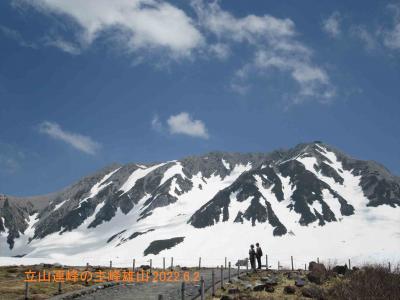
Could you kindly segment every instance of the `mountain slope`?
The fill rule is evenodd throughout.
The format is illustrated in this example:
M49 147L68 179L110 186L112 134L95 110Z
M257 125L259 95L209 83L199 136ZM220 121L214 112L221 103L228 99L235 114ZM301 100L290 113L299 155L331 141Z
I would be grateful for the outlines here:
M116 257L127 259L133 255L138 258L156 257L152 252L164 256L173 254L185 260L192 256L206 255L210 260L230 254L236 258L246 255L247 245L258 240L270 247L269 252L284 253L283 249L297 247L300 253L316 251L321 256L325 254L336 258L342 256L341 251L354 256L362 249L362 257L396 257L395 247L400 247L400 180L378 163L353 159L331 146L316 142L270 153L248 154L214 152L201 156L195 156L176 161L145 165L139 164L113 165L83 179L58 193L42 197L20 199L4 196L0 201L0 248L2 255L59 259L72 259L76 263L83 263L83 258L101 257L105 259ZM382 238L380 251L371 241L373 234ZM310 241L316 242L317 246L309 245ZM225 253L217 253L221 247Z

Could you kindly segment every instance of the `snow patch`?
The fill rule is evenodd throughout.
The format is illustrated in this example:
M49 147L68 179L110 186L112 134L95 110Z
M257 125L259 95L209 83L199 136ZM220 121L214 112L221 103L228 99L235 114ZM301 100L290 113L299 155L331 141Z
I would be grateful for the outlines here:
M120 189L123 193L124 194L132 189L135 185L137 181L138 180L144 177L151 172L160 167L164 165L166 163L162 163L148 168L144 167L143 169L139 164L140 168L132 172L132 173L126 181L121 187Z
M55 206L53 210L54 211L58 210L58 209L64 205L64 203L65 203L70 199L66 199L68 200L65 200Z
M230 164L222 158L222 162L224 166L227 170L230 170Z
M79 204L78 208L81 207L81 204L89 199L94 197L95 196L102 190L112 182L108 182L107 184L102 184L106 181L115 173L121 168L117 168L117 169L107 174L97 183L92 187L89 193L89 195L90 196L86 197L79 202Z

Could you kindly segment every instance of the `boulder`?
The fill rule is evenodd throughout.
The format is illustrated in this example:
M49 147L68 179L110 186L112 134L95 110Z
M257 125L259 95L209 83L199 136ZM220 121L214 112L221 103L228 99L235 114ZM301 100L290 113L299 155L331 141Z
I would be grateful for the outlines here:
M295 280L295 285L298 287L304 287L302 286L306 285L306 283L303 279L299 278Z
M295 287L291 286L285 286L284 289L284 293L287 294L295 294L296 290Z
M334 272L338 274L340 274L345 275L345 274L348 270L348 268L346 264L342 266L340 265L335 266L332 270Z
M309 267L309 272L307 276L307 277L309 281L317 284L321 284L326 280L327 276L327 271L324 265L323 264L319 264L314 262L310 262Z

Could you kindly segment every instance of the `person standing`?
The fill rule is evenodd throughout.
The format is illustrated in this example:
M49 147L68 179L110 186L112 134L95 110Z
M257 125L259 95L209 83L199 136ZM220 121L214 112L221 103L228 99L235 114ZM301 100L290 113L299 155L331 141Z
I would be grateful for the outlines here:
M255 263L256 253L254 249L254 245L250 245L249 256L251 267L251 268L254 272L256 269Z
M260 248L259 243L256 243L256 254L258 269L261 269L261 259L263 255L263 253L261 247Z

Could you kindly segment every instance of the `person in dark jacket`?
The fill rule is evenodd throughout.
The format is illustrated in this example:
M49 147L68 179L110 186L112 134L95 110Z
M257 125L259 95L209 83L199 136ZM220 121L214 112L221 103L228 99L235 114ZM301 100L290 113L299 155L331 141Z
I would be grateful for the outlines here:
M254 245L250 245L249 256L251 267L251 268L254 272L256 269L255 263L256 253L254 249Z
M261 259L263 255L263 253L261 247L260 248L259 243L256 243L256 254L258 269L261 269Z

